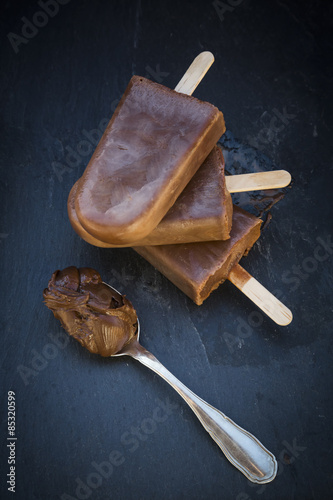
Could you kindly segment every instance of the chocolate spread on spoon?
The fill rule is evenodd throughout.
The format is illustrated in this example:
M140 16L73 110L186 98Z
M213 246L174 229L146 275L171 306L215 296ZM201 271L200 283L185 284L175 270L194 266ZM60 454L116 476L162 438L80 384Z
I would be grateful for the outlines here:
M60 271L55 271L43 293L44 301L47 306L60 321L65 330L91 352L107 357L117 353L137 334L137 315L130 301L103 282L99 273L91 268L77 268L72 266Z

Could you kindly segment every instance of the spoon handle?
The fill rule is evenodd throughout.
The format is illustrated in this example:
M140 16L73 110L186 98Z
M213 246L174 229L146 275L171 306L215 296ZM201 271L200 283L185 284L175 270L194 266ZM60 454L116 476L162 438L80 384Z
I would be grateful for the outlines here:
M131 348L127 350L126 354L132 357L158 374L172 386L188 404L194 412L203 426L220 448L228 460L246 476L251 481L255 483L267 483L271 481L275 478L277 471L277 462L273 454L268 451L253 435L243 429L222 413L197 396L191 391L160 363L150 352L145 349L138 343L134 343Z

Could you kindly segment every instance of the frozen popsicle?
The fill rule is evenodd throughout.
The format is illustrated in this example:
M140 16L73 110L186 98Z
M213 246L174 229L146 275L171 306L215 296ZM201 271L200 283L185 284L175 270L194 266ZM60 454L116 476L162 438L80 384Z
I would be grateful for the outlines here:
M259 172L255 173L230 176L224 176L224 158L220 148L216 145L207 158L180 195L173 206L154 230L140 241L134 242L133 246L174 244L203 241L222 240L228 239L231 227L232 215L232 202L226 184L232 192L246 191L246 185L249 190L270 189L287 185L290 181L290 173L283 171ZM68 198L68 213L70 221L74 229L82 239L93 245L106 248L119 247L128 245L116 245L102 241L89 234L80 223L75 210L75 199L78 183L75 183Z
M292 319L290 310L246 272L238 263L242 257L247 254L260 235L261 220L234 205L232 230L229 239L225 241L216 241L171 245L135 247L134 249L187 295L197 304L201 305L206 298L222 283L228 278L276 322L281 325L289 324Z
M197 241L224 240L229 238L232 219L232 204L231 197L226 188L224 172L224 161L221 149L216 145L212 151L168 212L152 232L140 241L135 242L135 246L173 244ZM73 187L68 199L68 213L70 221L74 229L85 241L96 246L111 247L125 245L114 245L100 240L89 234L79 222L75 209L75 196L77 188L77 182Z
M178 92L139 76L133 76L82 177L79 181L75 199L75 210L80 223L90 234L103 241L118 245L135 243L149 234L158 224L167 212L211 151L218 140L226 130L222 113L212 104Z
M225 241L212 241L173 245L134 247L135 250L192 299L196 304L201 305L214 289L218 287L227 277L233 266L238 263L242 256L246 255L260 235L261 220L234 205L232 230L229 239Z

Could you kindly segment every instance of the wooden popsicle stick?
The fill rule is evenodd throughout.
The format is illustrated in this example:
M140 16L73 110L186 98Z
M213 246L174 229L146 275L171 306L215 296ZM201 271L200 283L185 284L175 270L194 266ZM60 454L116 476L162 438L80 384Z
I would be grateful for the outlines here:
M183 94L192 95L192 94L207 72L209 68L210 68L214 61L214 57L212 53L207 51L201 53L196 57L183 76L177 85L174 90Z
M290 173L284 170L279 170L275 171L271 171L225 176L227 189L231 193L251 191L273 189L286 187L291 181L291 177Z
M234 266L229 274L228 279L259 307L259 308L278 324L282 326L288 325L292 320L292 312L246 271L238 264ZM226 176L226 184L229 192L239 192L268 189L287 187L291 180L291 176L288 171L280 170L278 171L262 172L230 176ZM206 73L214 61L214 56L209 52L203 52L197 56L175 88L176 91L191 95Z
M292 320L292 314L290 310L244 269L238 264L236 264L229 274L228 279L262 310L266 314L279 325L284 326L288 325Z
M245 270L237 263L229 274L228 279L259 307L262 311L278 324L282 326L288 325L292 320L292 312ZM226 183L229 193L268 189L287 187L291 180L291 176L288 171L280 170L276 171L262 172L230 176L226 176ZM203 78L214 61L214 57L212 53L208 52L201 52L194 60L176 87L175 91L191 95Z

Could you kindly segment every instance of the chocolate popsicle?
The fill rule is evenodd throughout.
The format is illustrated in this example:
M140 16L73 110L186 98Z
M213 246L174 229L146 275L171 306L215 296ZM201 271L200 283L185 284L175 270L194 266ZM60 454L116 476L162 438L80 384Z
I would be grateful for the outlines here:
M239 262L243 255L246 255L260 235L261 220L238 207L234 206L232 227L229 240L223 241L213 241L173 245L168 245L136 247L133 249L148 261L194 301L197 305L201 305L214 289L226 280L233 266Z
M224 240L229 238L232 219L232 199L226 188L226 182L224 174L224 158L220 148L216 145L212 151L180 195L173 206L154 230L140 241L135 242L134 246L173 244L199 241ZM68 213L70 221L74 229L84 240L93 245L106 248L125 245L115 245L101 241L88 233L80 223L75 210L75 196L78 184L76 183L71 190L68 200Z
M78 185L75 201L75 209L79 222L88 233L102 241L116 245L131 245L147 236L158 224L174 203L225 130L223 114L211 104L177 92L138 76L133 76Z

